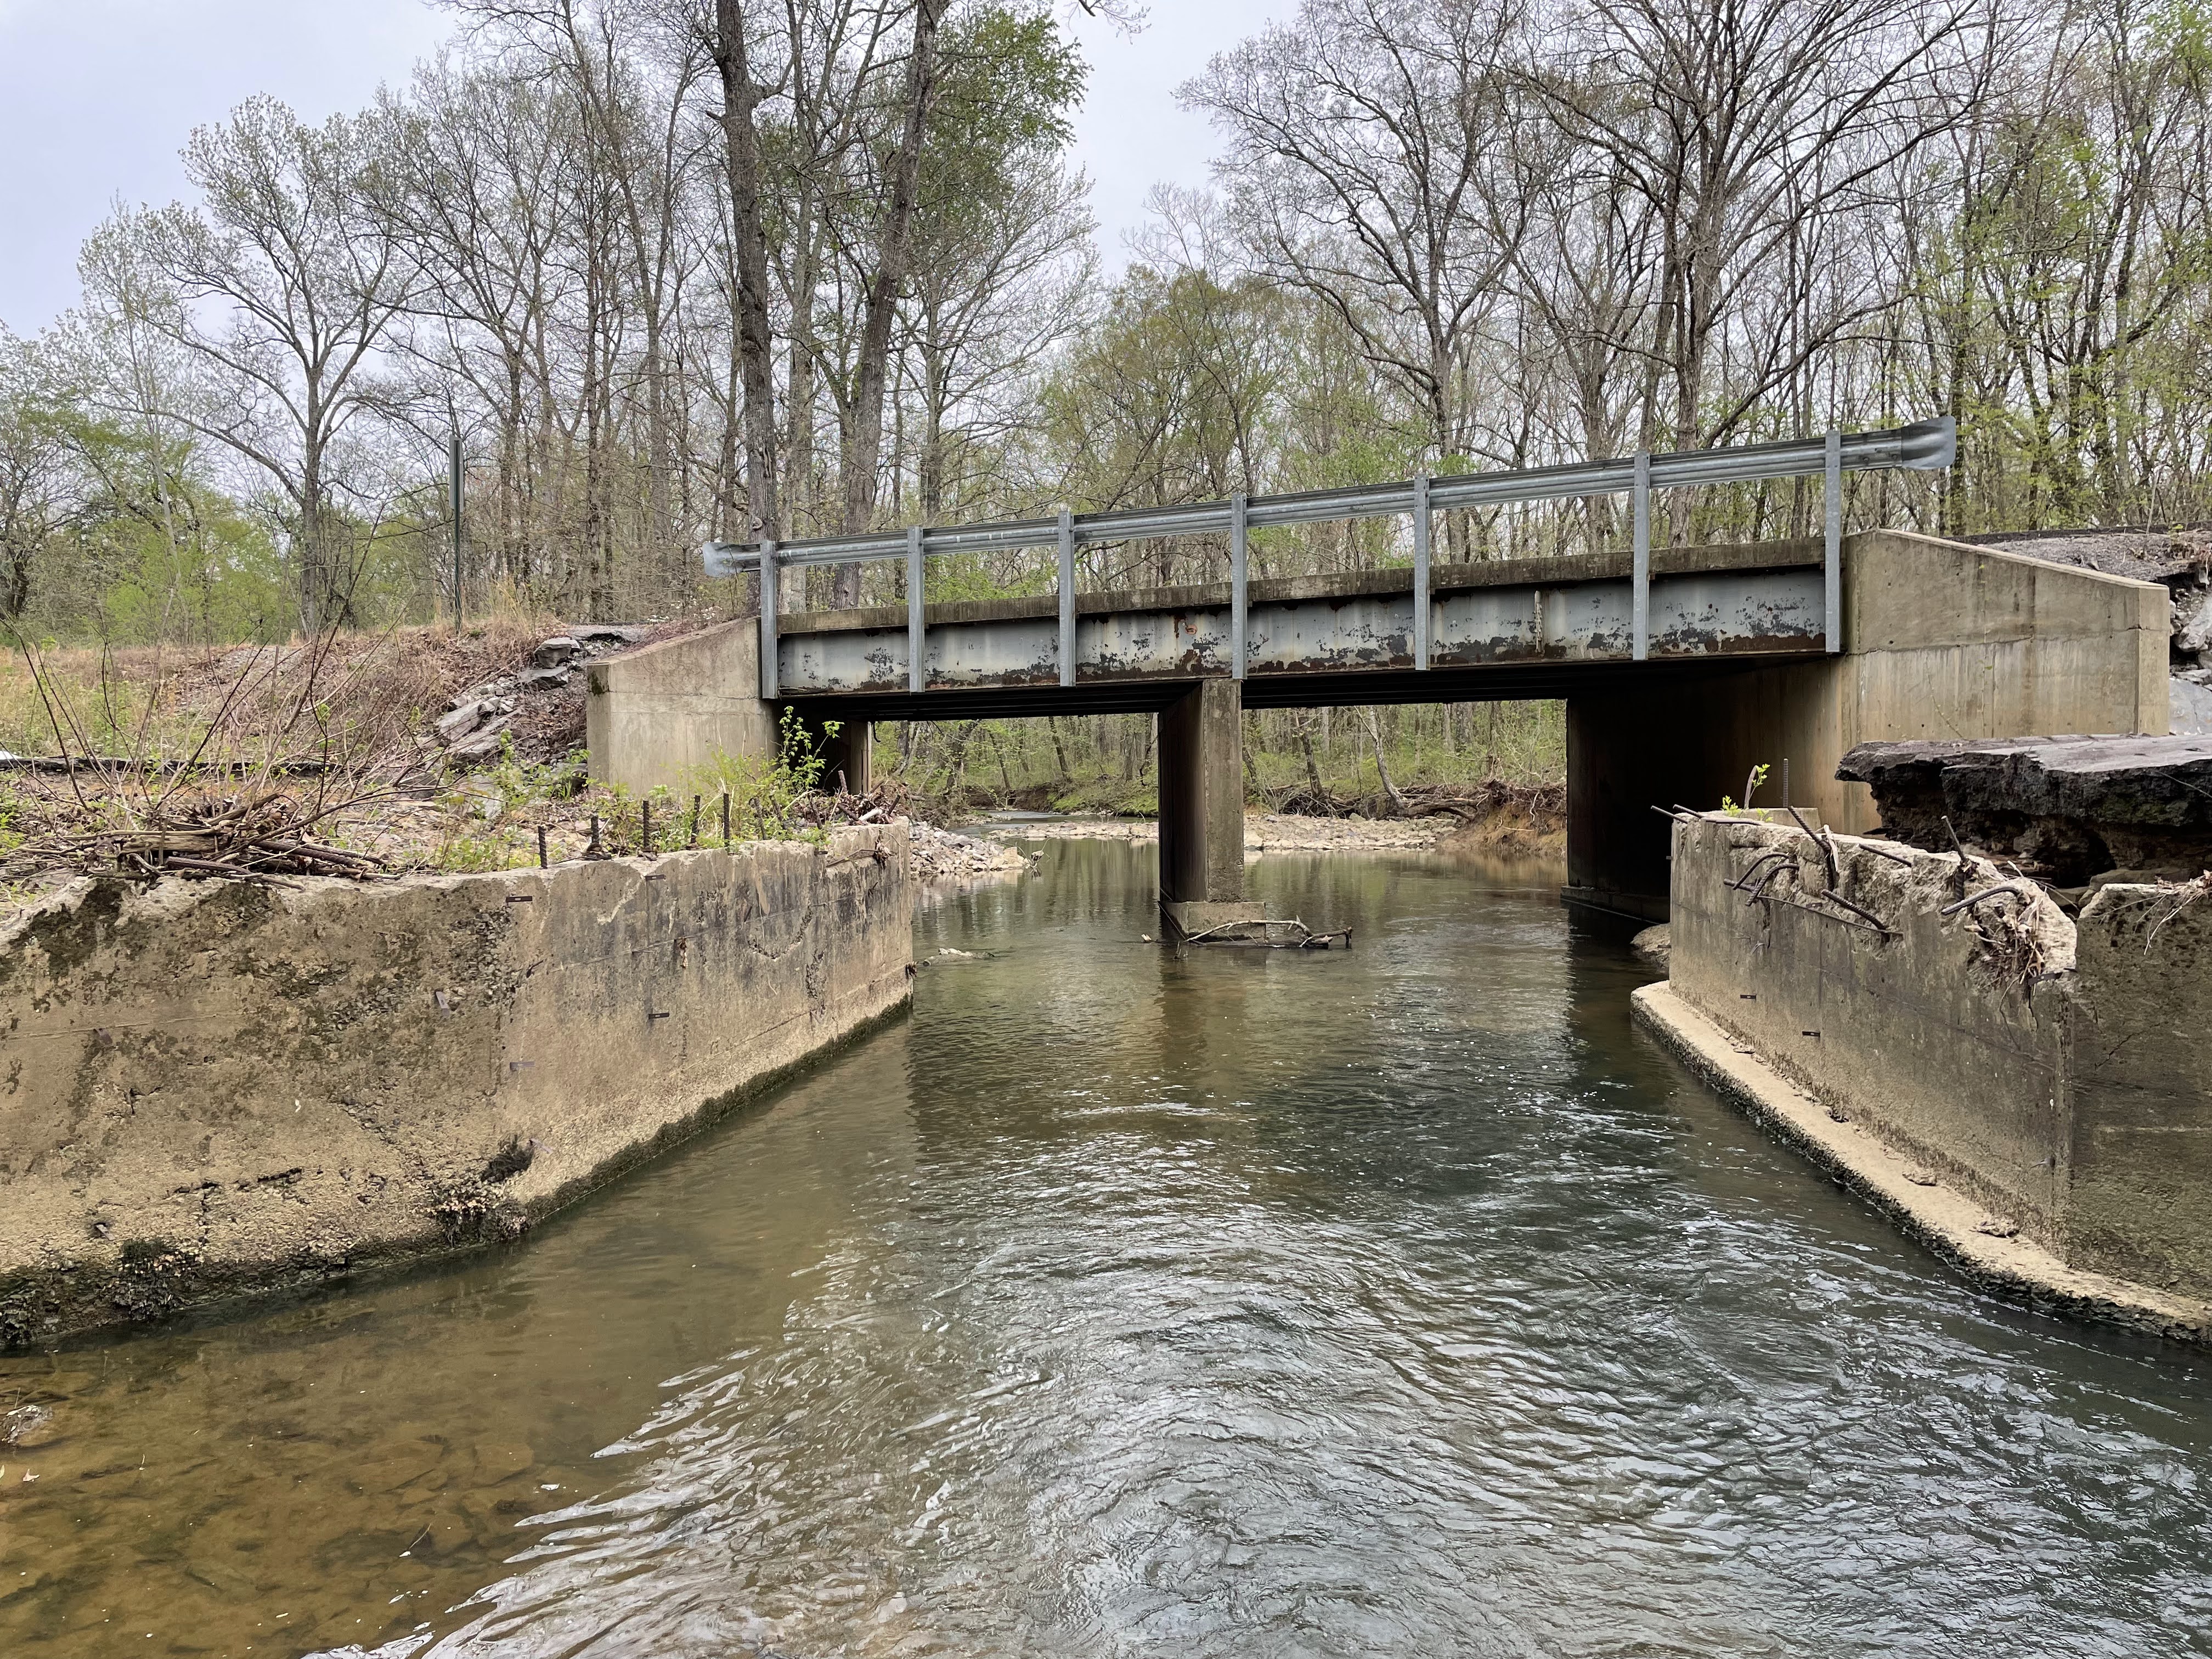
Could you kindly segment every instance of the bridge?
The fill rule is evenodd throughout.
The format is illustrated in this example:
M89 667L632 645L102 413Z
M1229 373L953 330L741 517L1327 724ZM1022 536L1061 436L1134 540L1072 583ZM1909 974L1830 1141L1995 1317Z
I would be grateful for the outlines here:
M1568 900L1648 920L1665 915L1667 838L1650 806L1740 793L1751 765L1791 759L1798 802L1844 830L1872 827L1865 792L1832 778L1843 751L1862 738L2166 729L2165 590L1901 532L1842 533L1843 472L1948 466L1956 443L1950 422L1890 431L1218 502L703 550L711 574L759 575L760 617L593 664L587 706L594 775L641 787L670 782L714 752L772 753L780 710L842 726L830 761L857 787L869 775L868 729L874 721L1146 712L1159 715L1160 894L1170 922L1190 932L1244 916L1241 716L1243 708L1559 697L1568 707ZM1449 562L1431 559L1434 515L1456 508L1626 495L1631 545L1613 553ZM1810 539L1655 550L1650 535L1654 489L1820 477L1826 534ZM1398 568L1267 580L1249 576L1249 532L1276 526L1392 516L1411 521L1412 561ZM1228 544L1226 580L1168 588L1079 592L1077 550L1164 536L1206 536ZM929 559L1024 548L1056 553L1055 591L1036 598L930 604ZM784 605L792 572L860 560L896 560L903 566L904 605L792 614Z

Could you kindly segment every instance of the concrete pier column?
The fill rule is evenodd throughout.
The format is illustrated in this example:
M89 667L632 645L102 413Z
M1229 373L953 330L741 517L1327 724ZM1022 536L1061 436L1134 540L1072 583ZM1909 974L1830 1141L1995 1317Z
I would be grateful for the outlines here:
M1243 901L1243 785L1241 746L1242 686L1225 677L1200 681L1159 714L1158 761L1160 896L1164 915L1170 928L1188 935L1231 922L1260 921L1262 907Z
M823 739L820 751L824 763L820 782L823 790L836 790L841 771L844 775L846 790L855 794L866 794L872 787L872 724L866 720L848 719L839 723L838 732Z

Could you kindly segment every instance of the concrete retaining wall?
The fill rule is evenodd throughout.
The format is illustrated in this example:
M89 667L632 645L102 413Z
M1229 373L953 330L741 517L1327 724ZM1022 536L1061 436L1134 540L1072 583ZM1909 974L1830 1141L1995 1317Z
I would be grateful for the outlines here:
M434 1253L505 1236L703 1123L750 1091L903 1005L908 997L912 889L905 823L837 831L823 848L784 843L374 885L318 880L281 890L223 883L78 881L0 933L0 1340L16 1342L167 1310L233 1290L325 1277L377 1259Z
M2072 920L2044 897L2000 900L1946 917L1941 911L1961 895L1957 858L1838 836L1838 893L1890 930L1880 936L1835 902L1819 848L1789 825L1710 816L1675 826L1669 990L1774 1070L1946 1187L1971 1198L2068 1265L2191 1297L2212 1297L2212 898L2181 907L2173 888L2109 885ZM1785 854L1778 876L1755 902L1735 888L1770 854ZM2010 878L1978 859L1966 874L1975 892Z

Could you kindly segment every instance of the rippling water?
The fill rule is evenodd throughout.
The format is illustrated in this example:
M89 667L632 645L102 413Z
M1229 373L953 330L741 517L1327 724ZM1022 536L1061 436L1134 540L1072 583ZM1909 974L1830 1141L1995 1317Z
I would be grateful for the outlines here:
M1354 953L1167 952L1149 945L1149 850L1056 843L1038 875L926 913L921 974L913 1018L495 1257L248 1317L0 1361L0 1398L52 1404L53 1441L0 1457L0 1654L375 1653L385 1655L2143 1655L2212 1653L2212 1361L2154 1342L2046 1320L1981 1298L1708 1095L1627 1024L1626 994L1644 976L1616 939L1574 934L1542 879L1434 860L1265 860L1255 876L1276 909L1359 929Z

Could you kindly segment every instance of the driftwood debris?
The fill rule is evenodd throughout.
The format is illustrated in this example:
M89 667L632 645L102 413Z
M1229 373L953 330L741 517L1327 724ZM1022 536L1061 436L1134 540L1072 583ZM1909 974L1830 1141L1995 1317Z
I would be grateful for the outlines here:
M1340 947L1352 949L1353 930L1348 927L1328 932L1316 932L1297 918L1226 922L1186 937L1177 942L1187 945L1201 944L1222 947L1317 951ZM1260 935L1239 934L1231 930L1251 928L1255 926L1261 929Z
M385 861L371 854L318 842L311 833L320 817L281 789L264 793L163 802L122 823L62 831L27 840L7 857L3 868L9 877L70 868L85 873L114 872L150 878L167 874L264 880L276 876L376 877L385 872Z

